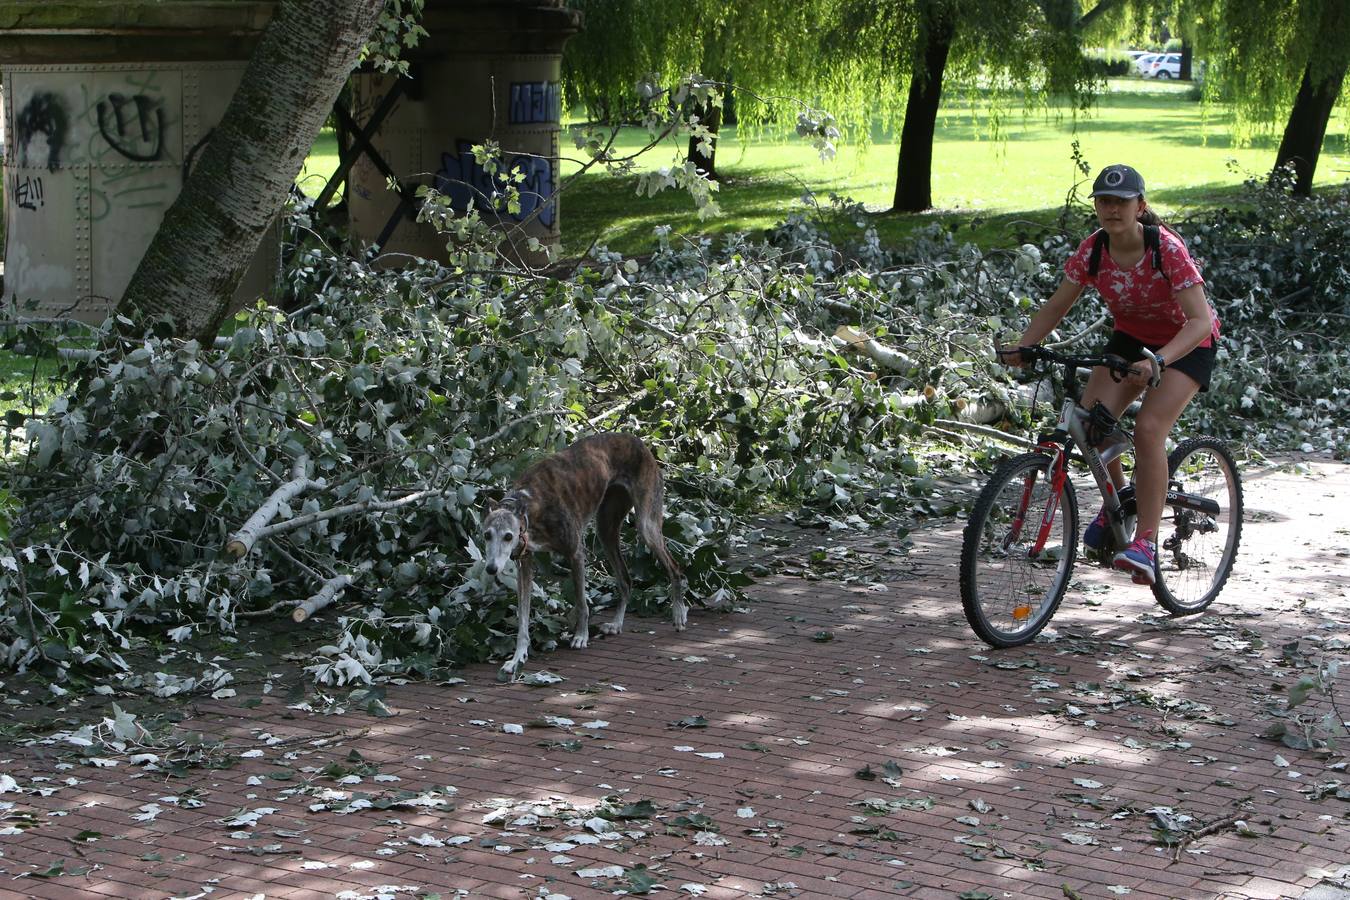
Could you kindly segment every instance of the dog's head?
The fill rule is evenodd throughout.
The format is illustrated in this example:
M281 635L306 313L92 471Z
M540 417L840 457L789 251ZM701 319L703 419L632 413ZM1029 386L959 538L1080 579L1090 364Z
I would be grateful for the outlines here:
M483 520L482 533L486 571L490 575L495 575L521 554L528 545L527 521L524 515L515 505L501 505L491 509Z

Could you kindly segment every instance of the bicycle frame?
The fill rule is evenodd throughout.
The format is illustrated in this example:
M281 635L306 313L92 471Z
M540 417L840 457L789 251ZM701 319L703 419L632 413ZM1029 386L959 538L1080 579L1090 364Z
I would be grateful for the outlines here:
M1047 469L1051 482L1052 495L1038 525L1037 537L1028 550L1030 557L1042 553L1053 526L1070 461L1079 457L1087 465L1102 496L1107 516L1107 526L1115 547L1124 548L1130 543L1135 509L1131 486L1118 491L1106 467L1133 444L1133 436L1111 417L1111 427L1104 437L1095 442L1088 434L1095 413L1080 406L1076 375L1079 366L1092 367L1104 364L1118 368L1124 360L1089 357L1065 357L1040 351L1043 358L1050 358L1064 367L1066 395L1055 430L1039 438L1036 450L1051 458ZM1217 518L1221 510L1216 502L1179 491L1176 484L1169 482L1163 507L1178 510L1189 510ZM1014 520L1005 544L1009 547L1020 538L1035 482L1034 473L1028 475ZM1022 352L1030 354L1039 348L1021 348ZM1080 456L1074 456L1075 444Z
M1042 436L1036 448L1052 458L1049 466L1052 494L1039 527L1039 532L1030 552L1037 555L1042 551L1051 531L1058 508L1058 499L1062 493L1074 447L1078 445L1082 457L1098 486L1107 512L1107 525L1118 547L1127 546L1133 509L1127 508L1106 467L1132 444L1132 437L1118 425L1108 434L1099 452L1087 434L1091 413L1080 406L1075 397L1069 397L1063 404L1056 429L1048 435ZM1024 512L1030 500L1033 478L1029 477L1023 493L1021 508Z

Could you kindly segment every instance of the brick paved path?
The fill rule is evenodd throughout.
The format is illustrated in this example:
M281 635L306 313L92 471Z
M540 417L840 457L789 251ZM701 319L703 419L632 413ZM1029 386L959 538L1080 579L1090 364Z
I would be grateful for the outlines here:
M1104 573L1084 573L1055 621L1053 634L1028 648L992 653L974 639L961 616L955 585L959 522L919 532L909 554L888 553L884 539L854 537L832 551L838 578L772 577L752 589L749 609L729 614L695 611L688 632L640 618L628 634L530 660L566 680L551 686L496 685L490 667L468 669L463 683L391 685L385 699L394 717L290 709L280 692L198 703L184 726L227 741L238 758L233 768L194 768L173 779L120 758L116 767L69 766L49 747L7 749L0 774L0 893L44 897L453 897L597 897L658 886L663 897L1324 897L1342 894L1323 875L1350 862L1350 774L1325 757L1261 739L1288 687L1322 651L1346 656L1350 526L1350 466L1319 462L1310 476L1275 470L1247 473L1249 517L1237 575L1211 612L1197 619L1168 621L1143 591ZM1202 833L1179 848L1163 846L1154 828ZM1341 677L1342 709L1350 708L1350 685Z

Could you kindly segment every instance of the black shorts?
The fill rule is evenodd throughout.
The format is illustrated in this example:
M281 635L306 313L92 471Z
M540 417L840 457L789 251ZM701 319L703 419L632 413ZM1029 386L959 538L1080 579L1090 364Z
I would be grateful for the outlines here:
M1214 346L1196 348L1177 361L1166 360L1165 364L1166 368L1184 373L1197 383L1201 391L1207 391L1216 360L1216 350ZM1161 348L1162 344L1146 344L1131 336L1119 331L1115 331L1103 350L1103 354L1115 354L1132 363L1144 357L1142 349L1146 348L1155 352Z

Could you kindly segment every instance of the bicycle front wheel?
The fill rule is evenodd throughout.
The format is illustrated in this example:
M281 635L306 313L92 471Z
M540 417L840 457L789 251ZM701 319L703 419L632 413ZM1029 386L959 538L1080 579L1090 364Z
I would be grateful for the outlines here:
M1075 558L1078 529L1078 511L1073 485L1067 477L1057 495L1051 482L1050 458L1040 453L1026 453L1003 462L978 497L964 532L960 574L961 595L965 615L974 632L989 645L1002 648L1029 643L1047 625L1067 589ZM1048 510L1050 525L1043 541L1040 535Z
M1159 604L1173 615L1189 615L1202 611L1213 602L1231 574L1241 535L1243 510L1242 486L1235 462L1225 443L1215 437L1202 437L1185 440L1169 455L1169 499L1159 531L1156 580L1152 590Z

